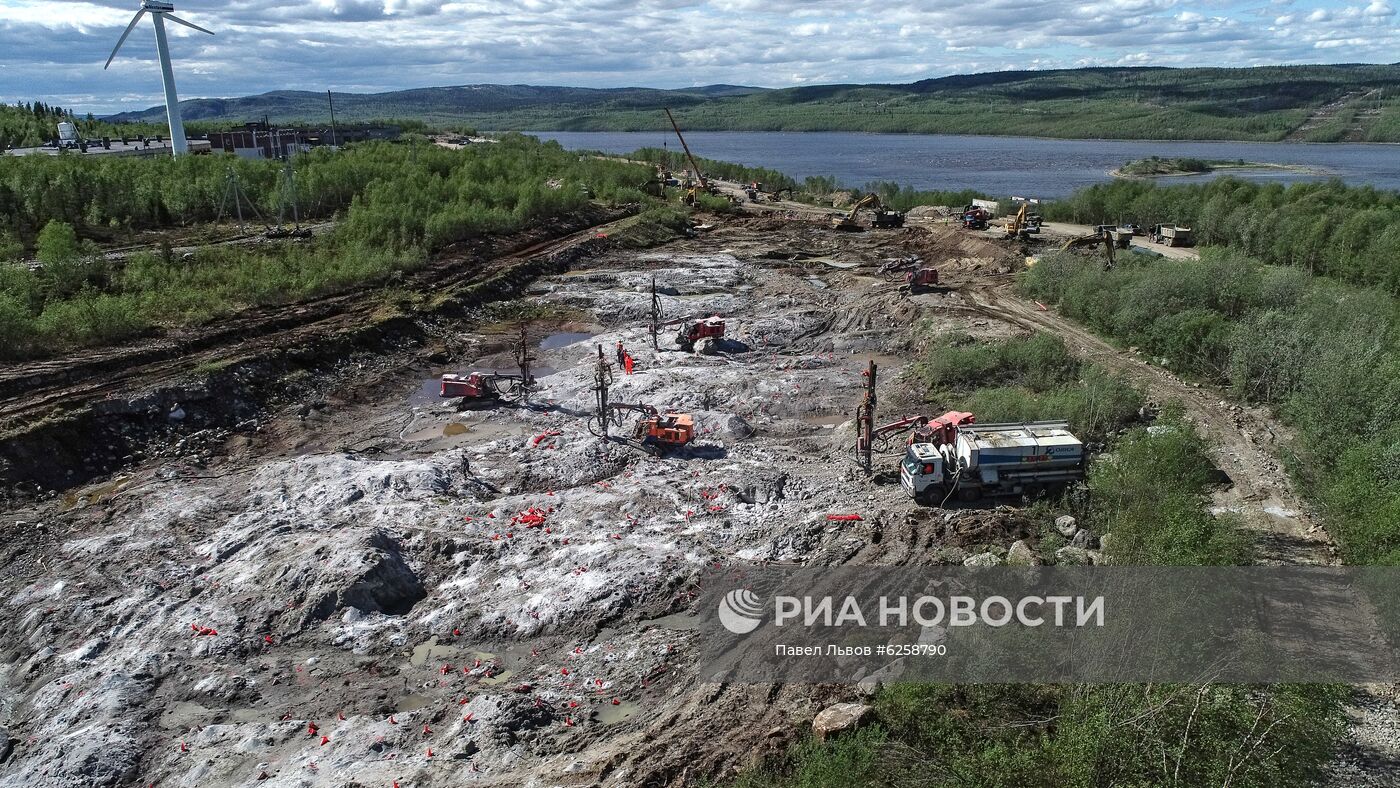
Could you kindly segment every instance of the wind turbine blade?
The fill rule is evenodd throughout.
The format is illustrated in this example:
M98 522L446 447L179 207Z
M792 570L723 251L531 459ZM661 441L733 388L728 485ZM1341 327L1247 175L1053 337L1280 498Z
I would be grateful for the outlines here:
M206 29L172 15L173 14L165 13L165 18L169 20L201 32L211 35L216 35L211 31Z
M146 11L144 8L137 12L121 36L104 66L104 70L110 65L118 51Z

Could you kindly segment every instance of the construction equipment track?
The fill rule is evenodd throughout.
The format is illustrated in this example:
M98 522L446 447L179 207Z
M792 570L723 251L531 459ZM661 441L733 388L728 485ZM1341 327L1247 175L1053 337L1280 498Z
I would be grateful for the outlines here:
M369 286L286 305L265 306L246 310L206 326L176 332L133 345L93 349L58 358L16 365L0 372L0 436L60 412L76 410L119 391L165 384L204 364L270 349L290 347L312 337L331 335L367 325L384 304L382 288ZM408 290L444 292L489 280L531 260L552 254L604 234L631 212L612 211L593 215L533 236L518 237L502 250L487 242L448 252L406 277L399 287Z

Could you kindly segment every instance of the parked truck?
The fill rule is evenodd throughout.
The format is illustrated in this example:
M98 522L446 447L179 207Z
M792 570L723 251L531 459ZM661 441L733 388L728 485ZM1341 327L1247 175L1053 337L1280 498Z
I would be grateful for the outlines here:
M901 484L916 501L928 505L936 505L954 496L963 501L973 501L985 496L1032 494L1057 488L1085 477L1084 444L1069 431L1067 423L1060 421L1028 423L992 424L962 424L945 442L917 442L909 445L901 465Z
M1192 228L1166 224L1154 225L1152 232L1152 240L1157 243L1164 244L1170 247L1185 247L1193 245Z

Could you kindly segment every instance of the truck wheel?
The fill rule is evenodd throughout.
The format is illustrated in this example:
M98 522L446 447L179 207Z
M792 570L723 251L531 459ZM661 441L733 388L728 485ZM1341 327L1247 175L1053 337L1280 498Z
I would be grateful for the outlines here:
M959 491L959 500L963 502L974 502L980 499L981 494L979 489L971 487L962 487Z

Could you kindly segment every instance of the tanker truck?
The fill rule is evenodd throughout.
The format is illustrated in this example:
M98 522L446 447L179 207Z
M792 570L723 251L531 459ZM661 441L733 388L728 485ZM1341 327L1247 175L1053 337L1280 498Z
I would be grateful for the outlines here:
M936 505L955 495L961 501L972 501L985 496L1034 494L1083 479L1085 474L1084 447L1062 420L1027 423L989 424L967 424L959 426L951 440L944 443L914 443L909 445L901 465L901 485L920 504Z

